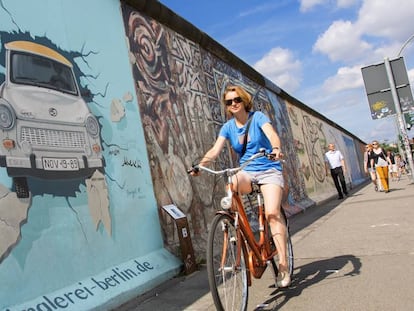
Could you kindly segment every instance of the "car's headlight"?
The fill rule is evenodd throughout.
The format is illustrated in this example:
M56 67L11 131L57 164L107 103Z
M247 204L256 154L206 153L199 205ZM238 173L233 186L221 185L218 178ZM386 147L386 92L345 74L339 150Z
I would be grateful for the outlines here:
M5 104L0 104L0 128L3 129L8 130L14 127L16 118L15 114L12 108Z
M98 122L94 116L90 115L87 117L86 124L86 129L89 134L93 137L97 137L99 134L99 126Z

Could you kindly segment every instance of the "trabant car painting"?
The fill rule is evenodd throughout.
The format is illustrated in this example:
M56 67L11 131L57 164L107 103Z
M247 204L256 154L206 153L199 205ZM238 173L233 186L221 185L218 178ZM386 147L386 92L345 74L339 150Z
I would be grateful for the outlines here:
M29 197L26 177L31 176L46 179L68 179L88 177L97 169L102 168L104 164L101 152L100 129L97 119L91 113L86 103L81 96L79 88L74 75L73 66L63 55L45 46L30 41L14 41L5 44L6 54L6 66L5 81L0 87L0 166L7 168L7 174L13 178L15 190L18 197Z

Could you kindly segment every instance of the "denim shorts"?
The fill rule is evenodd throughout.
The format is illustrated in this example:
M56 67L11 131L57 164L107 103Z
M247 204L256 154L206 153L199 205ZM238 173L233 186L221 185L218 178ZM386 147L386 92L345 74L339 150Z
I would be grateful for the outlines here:
M245 171L250 177L253 183L257 183L259 185L268 184L272 184L280 186L282 189L284 186L284 180L282 172L274 168L264 171Z

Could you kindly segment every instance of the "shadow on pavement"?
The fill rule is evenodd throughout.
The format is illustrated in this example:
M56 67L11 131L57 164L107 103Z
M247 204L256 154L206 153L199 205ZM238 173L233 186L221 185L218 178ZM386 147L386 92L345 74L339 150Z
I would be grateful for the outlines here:
M256 307L255 311L263 311L278 310L284 306L290 299L300 295L305 289L314 285L328 278L331 280L334 279L340 279L348 277L352 277L359 274L362 265L360 259L352 255L343 255L327 259L312 262L295 268L294 275L291 286L286 289L275 289L275 291L271 293L271 298L263 302L260 306ZM349 272L343 273L339 273L345 266L350 264L351 268ZM274 288L274 285L269 286Z

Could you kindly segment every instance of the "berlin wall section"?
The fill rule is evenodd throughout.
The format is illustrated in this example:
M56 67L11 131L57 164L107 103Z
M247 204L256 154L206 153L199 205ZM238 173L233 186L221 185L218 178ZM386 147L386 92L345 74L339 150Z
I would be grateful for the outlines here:
M362 141L284 92L215 41L156 1L75 0L70 2L30 1L0 1L0 110L2 115L0 157L0 310L67 310L110 309L180 273L184 267L179 248L179 237L172 219L161 208L172 203L186 214L197 260L203 260L208 227L222 195L222 183L205 174L197 178L189 177L185 171L211 147L226 117L218 99L227 83L242 84L254 96L254 108L267 114L281 137L287 159L284 171L286 185L283 207L290 216L336 193L332 181L321 173L323 162L322 154L331 140L343 151L352 173L347 179L355 184L362 181ZM227 149L218 160L223 166L235 161Z
M347 182L357 184L364 180L362 165L362 142L347 131L283 91L205 34L158 2L148 1L122 1L123 15L136 89L152 171L154 190L159 207L169 204L175 204L186 213L189 220L197 258L202 259L205 255L205 243L210 222L223 194L222 184L218 184L214 177L204 174L196 178L187 175L185 171L213 145L221 125L227 120L219 98L228 83L243 85L253 96L255 109L267 114L281 137L284 151L287 155L287 163L283 166L287 185L282 208L290 215L297 213L318 202L336 194L332 179L325 176L323 156L329 142L334 142L344 154L352 175L347 176ZM167 215L160 213L164 239L169 249L174 252L179 246L174 224ZM227 149L217 162L224 166L234 162Z

